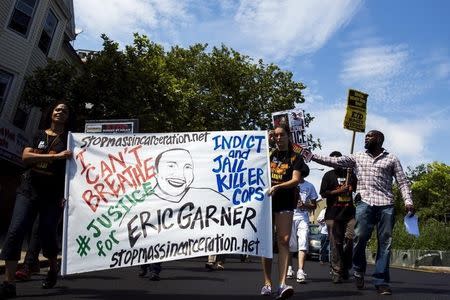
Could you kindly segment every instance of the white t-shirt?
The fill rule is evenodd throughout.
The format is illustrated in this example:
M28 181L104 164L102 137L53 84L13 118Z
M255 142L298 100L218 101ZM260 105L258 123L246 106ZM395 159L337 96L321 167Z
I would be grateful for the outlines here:
M317 222L318 222L320 226L320 230L321 234L328 234L327 227L325 223L325 216L326 208L323 208L320 212L317 218Z
M300 197L303 203L313 203L317 201L318 196L313 184L305 180L304 182L299 184L298 186L300 191ZM309 214L307 210L294 209L294 214L297 218L299 217L303 217L304 219L309 221Z

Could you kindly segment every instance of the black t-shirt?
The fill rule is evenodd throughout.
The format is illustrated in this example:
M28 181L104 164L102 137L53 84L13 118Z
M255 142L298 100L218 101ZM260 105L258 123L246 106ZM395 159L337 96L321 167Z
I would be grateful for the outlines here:
M325 214L325 220L348 220L354 218L355 214L355 208L352 199L351 194L331 195L325 195L325 192L330 191L337 189L340 185L344 183L346 178L346 171L341 169L337 170L330 170L323 176L321 184L320 193L322 197L326 198L327 206ZM357 180L355 175L352 172L352 176L350 178L350 183L355 191L356 189L356 184Z
M306 166L302 157L297 154L292 152L275 150L270 157L271 179L272 186L278 184L291 180L294 169L300 171ZM296 191L296 187L286 189L278 189L272 197L272 209L276 212L287 210L292 210L297 206L295 195Z
M33 183L42 187L46 187L50 186L59 191L64 191L65 166L66 160L56 160L49 162L42 162L32 165L30 174ZM26 147L30 147L34 149L35 153L47 154L51 153L56 154L66 149L67 138L66 134L55 136L48 135L44 130L40 130L35 136L31 145L27 145Z

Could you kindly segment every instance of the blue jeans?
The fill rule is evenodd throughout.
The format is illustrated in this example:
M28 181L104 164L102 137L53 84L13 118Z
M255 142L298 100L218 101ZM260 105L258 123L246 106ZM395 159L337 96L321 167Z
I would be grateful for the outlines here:
M43 253L46 258L56 258L59 250L59 245L57 237L57 227L62 212L60 202L62 197L53 190L34 186L28 178L24 178L22 183L17 190L16 200L12 218L3 246L0 259L5 260L19 261L23 242L26 233L30 231L38 213L39 215L39 224L38 232Z
M151 274L158 275L161 273L162 269L162 264L160 263L150 263L152 264L147 264L148 270Z
M329 260L329 242L328 235L326 234L320 234L320 239L321 245L319 259L322 262L328 262Z
M361 200L356 207L356 217L355 232L353 252L353 267L355 272L364 274L366 270L366 258L365 251L367 243L371 236L375 225L377 230L377 253L375 265L375 270L373 276L373 282L375 286L384 285L388 285L390 280L389 268L392 240L392 233L395 221L394 205L380 206L371 206Z

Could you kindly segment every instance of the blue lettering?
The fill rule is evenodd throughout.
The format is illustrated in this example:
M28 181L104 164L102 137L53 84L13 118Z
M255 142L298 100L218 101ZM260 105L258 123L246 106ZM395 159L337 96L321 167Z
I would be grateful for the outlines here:
M231 147L235 148L246 149L251 149L256 147L256 152L259 153L261 152L262 141L265 139L265 136L252 136L244 135L243 137L237 136L226 137L219 135L212 138L214 142L214 150L221 149L230 149Z
M260 185L265 186L265 185L262 179L263 171L261 168L249 168L248 171L248 183L250 186L255 185Z

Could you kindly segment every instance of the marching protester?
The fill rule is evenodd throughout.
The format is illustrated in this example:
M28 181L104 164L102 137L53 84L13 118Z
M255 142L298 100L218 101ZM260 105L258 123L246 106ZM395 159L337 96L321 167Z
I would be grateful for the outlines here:
M72 157L72 152L66 149L68 131L74 117L68 105L63 102L58 102L51 109L47 120L49 127L45 130L39 131L31 144L25 146L22 156L23 161L29 168L23 175L22 182L17 191L16 201L12 218L3 246L0 258L5 260L5 278L0 290L0 298L11 298L16 296L16 287L14 281L17 263L20 258L22 244L25 234L31 227L34 220L33 215L39 212L39 232L43 255L49 259L49 270L42 283L42 288L47 289L54 287L57 280L57 256L58 252L57 227L61 215L64 192L65 162Z
M320 231L320 239L321 245L319 255L319 261L321 265L323 265L327 262L329 262L329 240L327 226L325 219L325 215L327 207L324 207L320 212L317 218L317 221L319 225Z
M382 295L390 295L392 292L389 286L390 279L389 268L392 240L392 233L394 225L394 199L392 191L393 178L396 179L404 201L406 211L412 215L414 210L410 185L406 177L398 158L383 148L384 136L382 132L375 130L370 130L365 137L365 151L348 156L334 157L329 157L313 154L311 159L321 164L332 166L338 166L346 168L354 168L358 180L357 197L361 200L356 202L355 227L355 232L353 252L353 264L356 287L360 289L364 288L364 277L367 263L365 253L366 246L376 225L378 245L373 282L378 293Z
M139 266L140 270L138 274L139 277L145 277L148 273L148 279L151 281L160 281L160 274L162 270L162 263L153 263L149 264L144 264Z
M210 255L209 254L207 264L206 262L205 267L208 271L219 270L224 270L225 255Z
M355 208L353 204L352 191L356 190L356 177L350 169L339 168L335 168L325 173L322 179L320 191L321 197L326 198L327 206L324 218L329 230L330 252L331 275L333 283L339 283L349 278L349 271L352 266L352 253L355 218ZM337 151L333 151L329 157L342 157L341 153Z
M23 265L16 271L15 276L16 280L23 281L30 280L33 273L39 273L40 271L39 254L41 250L40 240L39 233L39 217L35 216L36 219L33 224L31 232L29 234L30 236L28 240L28 248L24 260Z
M296 186L300 183L301 172L306 166L301 156L295 153L292 148L292 144L290 138L290 129L286 126L282 124L275 128L272 135L276 147L270 156L271 178L272 186L269 192L272 196L272 209L274 221L273 223L276 228L276 236L278 248L278 256L279 284L277 292L277 299L286 299L293 295L294 292L293 287L285 284L287 270L289 251L289 240L291 231L293 215L293 211L296 206ZM271 277L272 263L272 259L262 258L262 263L264 278L264 285L261 290L261 295L268 296L272 294L272 282Z
M290 260L287 273L287 278L294 278L294 272L297 282L304 283L307 275L304 271L304 267L309 244L309 221L310 217L309 212L314 210L316 207L316 201L318 197L317 193L312 183L308 182L304 178L308 176L310 171L308 167L302 169L299 187L299 196L296 208L294 210L292 229L290 239L290 252L298 252L298 268L296 274L292 266L292 255L290 255Z

